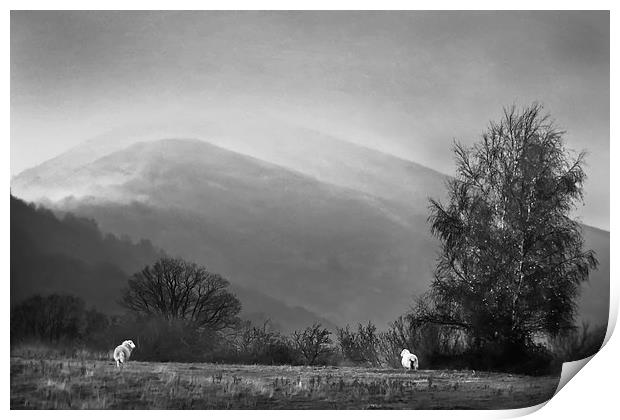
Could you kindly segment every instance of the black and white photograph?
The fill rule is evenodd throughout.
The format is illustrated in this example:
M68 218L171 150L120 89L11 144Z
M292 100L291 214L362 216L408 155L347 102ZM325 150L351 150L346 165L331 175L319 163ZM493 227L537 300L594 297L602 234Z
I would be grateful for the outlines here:
M558 390L564 363L586 359L602 349L610 317L610 10L10 10L10 265L10 410L390 410L519 410L548 402Z

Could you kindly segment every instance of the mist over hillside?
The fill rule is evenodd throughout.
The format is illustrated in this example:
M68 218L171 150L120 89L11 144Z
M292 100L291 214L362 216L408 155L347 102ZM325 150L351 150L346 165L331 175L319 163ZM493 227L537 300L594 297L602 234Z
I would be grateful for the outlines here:
M412 215L408 208L414 203L421 204L420 210L426 205L427 191L434 191L439 198L442 194L443 186L446 176L423 165L343 140L317 130L308 128L269 115L253 116L233 113L236 121L232 126L229 122L231 110L224 115L203 116L201 123L194 120L180 121L165 121L116 129L87 141L35 167L22 172L12 180L12 186L20 191L21 197L35 201L46 199L59 200L70 195L79 196L83 191L63 190L67 179L73 176L75 172L110 154L117 152L140 142L148 142L163 139L202 139L213 145L298 172L323 182L355 190L390 201L392 209L401 208L405 220ZM105 179L98 179L98 184L104 183Z
M370 320L383 325L408 309L414 296L425 291L430 283L439 243L429 234L427 222L427 197L443 198L445 176L421 165L306 130L292 132L287 127L278 135L269 137L257 129L255 144L214 137L214 143L230 144L230 150L199 140L169 139L146 142L117 141L97 149L90 143L22 173L11 181L14 194L46 203L59 212L70 211L97 220L103 231L149 239L169 253L197 261L232 279L234 284L322 316L339 325ZM595 324L606 322L609 287L609 233L584 227L585 242L597 252L602 266L593 273L581 299L581 317Z

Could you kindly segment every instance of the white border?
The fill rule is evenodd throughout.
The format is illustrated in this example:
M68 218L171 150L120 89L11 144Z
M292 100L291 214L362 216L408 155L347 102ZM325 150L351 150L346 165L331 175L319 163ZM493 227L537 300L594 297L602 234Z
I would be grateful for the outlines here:
M47 1L43 0L10 0L3 3L8 6L7 10L113 10L275 10L556 10L612 10L615 2L607 0L578 1L540 0L505 1L501 2L486 0L473 0L465 2L440 0L435 1L405 0L386 0L378 1L360 0L356 1L338 0L298 0L294 1L276 0L178 0L174 1L154 0L147 2L136 0L93 0L86 2L74 0Z
M592 0L587 2L524 0L517 2L471 1L466 2L446 1L422 2L395 0L346 2L342 1L306 0L292 2L280 1L203 1L187 0L142 2L126 0L88 1L68 1L7 1L5 13L2 17L2 53L6 61L2 69L4 82L2 86L5 108L3 114L5 139L3 143L2 162L4 166L6 186L10 190L10 117L10 88L9 67L10 9L74 9L127 10L131 9L182 10L210 9L217 10L246 9L257 10L298 10L311 9L334 10L348 9L374 10L395 9L442 10L513 9L540 10L560 8L567 9L611 10L611 74L617 73L617 35L614 2ZM550 416L566 418L608 418L609 414L617 411L617 383L619 369L615 356L620 351L619 339L613 335L600 354L596 355L584 369L543 408L534 413L531 418L540 418ZM5 409L9 410L9 365L6 361L9 357L9 257L10 247L8 197L5 197L1 221L3 237L1 255L4 271L4 316L2 320L5 362L2 366L4 380L2 385ZM533 409L503 411L405 411L383 412L379 415L410 420L412 415L425 418L440 418L455 417L477 419L515 417L531 413ZM252 412L222 411L216 412L184 411L179 415L198 418L206 415L216 418L227 418L241 416L282 419L292 416L302 419L314 419L318 413L311 411L281 412ZM83 417L83 412L13 412L9 415L17 417ZM618 272L616 264L611 266L611 313L618 314ZM616 115L617 86L612 76L611 85L611 138L618 133ZM340 412L324 411L320 415L363 418L375 418L378 412ZM175 414L162 411L148 413L138 412L132 414L132 418L146 416L158 418ZM618 145L610 142L612 163L618 163ZM611 186L618 178L618 168L611 164ZM611 194L611 215L618 212L616 196ZM611 235L611 256L617 255L617 242ZM96 411L87 414L98 418L109 417L107 413ZM616 231L617 226L613 217L610 221L610 229ZM615 325L616 315L610 321L610 329Z

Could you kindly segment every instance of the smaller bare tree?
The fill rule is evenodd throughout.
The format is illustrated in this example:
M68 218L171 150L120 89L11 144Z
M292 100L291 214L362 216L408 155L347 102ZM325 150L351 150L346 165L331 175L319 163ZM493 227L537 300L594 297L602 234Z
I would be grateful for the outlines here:
M243 321L237 331L237 335L234 344L239 360L246 362L264 364L291 364L294 360L294 350L289 339L273 328L272 323L268 318L261 326L252 325L251 321Z
M372 366L378 366L381 364L378 351L379 338L376 326L369 321L366 325L358 324L357 331L351 329L349 325L344 328L337 328L337 337L340 348L344 356L352 362L360 364L368 364Z
M296 350L302 354L307 364L312 365L318 362L321 356L323 356L329 353L332 342L330 337L331 333L319 323L315 323L311 327L307 327L303 332L295 331L292 335L292 339Z

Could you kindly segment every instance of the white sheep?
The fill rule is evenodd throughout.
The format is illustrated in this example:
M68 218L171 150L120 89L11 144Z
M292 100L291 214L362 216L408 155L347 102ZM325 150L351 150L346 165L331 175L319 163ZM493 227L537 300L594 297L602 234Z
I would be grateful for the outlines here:
M401 353L401 359L402 357L401 363L403 367L409 370L413 369L414 370L418 370L418 360L417 356L411 353L407 349L403 349Z
M132 350L136 347L132 340L126 340L120 345L115 348L113 357L116 362L117 368L120 368L125 362L129 360Z

